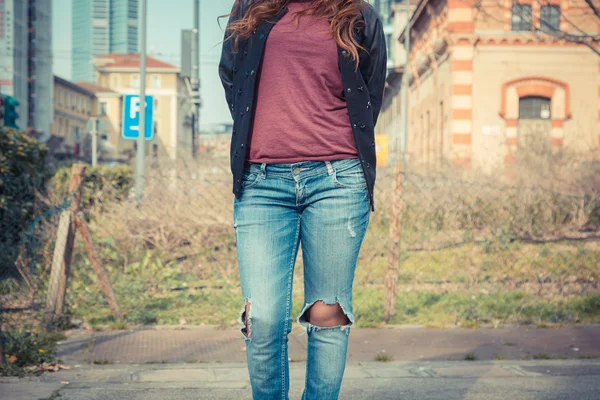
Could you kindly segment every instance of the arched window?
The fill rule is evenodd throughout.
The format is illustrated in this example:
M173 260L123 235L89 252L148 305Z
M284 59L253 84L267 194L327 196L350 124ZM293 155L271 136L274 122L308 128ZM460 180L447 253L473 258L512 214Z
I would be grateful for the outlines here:
M529 96L527 97L523 97L519 99L519 119L542 119L546 120L551 118L550 98L535 96Z

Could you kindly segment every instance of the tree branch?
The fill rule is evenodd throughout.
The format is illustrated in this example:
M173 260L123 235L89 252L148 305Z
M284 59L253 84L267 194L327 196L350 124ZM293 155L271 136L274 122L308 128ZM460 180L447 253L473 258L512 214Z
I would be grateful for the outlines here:
M594 14L599 18L600 18L600 9L594 4L592 0L585 0L585 1L589 7L593 10Z

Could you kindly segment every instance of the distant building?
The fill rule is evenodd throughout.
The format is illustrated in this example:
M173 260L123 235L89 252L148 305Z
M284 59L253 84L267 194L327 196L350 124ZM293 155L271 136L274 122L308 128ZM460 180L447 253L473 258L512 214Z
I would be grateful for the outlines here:
M123 105L122 102L122 94L111 89L92 83L84 81L80 81L75 83L90 92L94 93L96 100L96 107L94 111L95 115L100 119L99 130L99 138L100 154L101 158L113 160L120 159L124 160L132 156L135 142L131 140L123 139L121 135Z
M394 24L395 12L398 4L404 4L405 0L373 0L371 3L378 13L381 18L384 25L384 31L386 39L388 62L387 64L389 69L393 68L396 63L395 58L396 54L393 50L395 40L394 37Z
M51 41L52 37L51 20L52 11L51 2L44 0L1 0L0 5L0 46L1 50L0 63L0 93L15 97L20 103L18 110L20 116L17 123L22 130L38 134L43 141L48 138L53 118L52 95L53 95L52 54Z
M84 80L95 83L95 69L92 61L95 57L111 53L138 53L138 0L73 0L72 10L72 76L74 81Z
M586 0L557 0L541 4L537 2L483 2L447 0L421 0L411 18L409 85L409 120L408 151L412 163L427 168L437 168L448 160L466 168L473 168L490 172L509 165L517 152L533 138L546 144L549 152L563 149L591 150L599 145L600 103L599 58L586 45L580 45L553 36L551 32L561 31L566 33L597 32L599 22L592 12L585 12ZM405 30L397 39L404 41Z
M406 7L407 1L387 1L385 16L388 22L385 29L390 32L387 36L388 58L388 72L381 110L376 129L377 165L389 165L393 161L391 155L398 154L401 144L401 139L405 128L401 117L404 99L401 90L403 76L406 59L406 51L404 45L398 38L407 25L407 21L416 8L419 0L411 0L409 8Z
M191 152L191 125L188 117L192 106L190 94L184 80L180 75L180 71L177 67L147 56L146 94L154 97L154 142L157 146L159 156L165 155L172 159L176 159L180 151ZM96 80L98 85L110 89L123 95L128 94L139 94L140 76L139 55L129 54L109 54L94 59L97 76ZM103 104L101 99L99 105Z
M91 155L86 150L84 144L89 141L88 137L89 135L88 124L92 116L96 114L97 104L95 93L85 88L56 76L54 78L54 122L52 128L51 151L54 155L63 158L84 158Z

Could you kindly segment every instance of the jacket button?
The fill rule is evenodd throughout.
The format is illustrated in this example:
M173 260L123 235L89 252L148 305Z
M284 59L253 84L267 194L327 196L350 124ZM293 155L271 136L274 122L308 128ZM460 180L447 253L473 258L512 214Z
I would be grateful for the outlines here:
M351 88L348 88L346 89L347 93L351 93L352 92Z
M250 108L248 105L246 108L246 112L249 112Z
M376 143L374 142L372 142L371 146L374 147L376 146Z
M364 88L363 86L360 86L356 89L360 92L363 92Z
M243 148L244 146L243 142L242 144L241 142L240 147Z
M265 34L263 33L260 34L260 39L264 39L265 38Z
M251 70L250 75L254 75L255 73L255 71L253 70Z
M359 126L361 130L364 130L366 126L365 124L361 123Z
M346 56L348 53L346 50L343 50L342 53L342 55Z
M255 28L253 31L253 34L256 34L257 30Z
M352 127L355 128L357 127L357 124L354 123L353 125L352 123Z
M247 77L248 77L250 73L248 72L250 71L246 71L245 73Z
M235 134L236 132L236 131L234 128L232 131L232 134Z
M367 103L367 108L370 108L371 107L371 103L369 100Z
M242 93L242 89L240 89L242 88L238 89L238 93L241 94Z

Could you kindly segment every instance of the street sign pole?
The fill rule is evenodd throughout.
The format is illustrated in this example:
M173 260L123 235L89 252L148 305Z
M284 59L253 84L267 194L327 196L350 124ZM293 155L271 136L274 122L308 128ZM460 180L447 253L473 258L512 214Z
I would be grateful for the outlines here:
M404 105L403 103L404 125L403 136L401 152L404 162L408 162L408 146L409 114L409 70L410 66L409 57L411 41L410 43L411 23L411 2L407 1L405 5L406 17L407 23L405 33L405 47L406 57L403 77L404 85Z
M147 0L141 0L140 11L140 76L139 121L139 132L137 141L136 164L136 176L135 189L136 197L139 201L143 197L145 173L145 119L146 97L145 93L146 89L146 40L147 6Z
M91 117L91 121L92 147L92 166L96 166L97 165L98 157L97 158L98 151L97 153L98 147L98 124L99 118L95 117Z
M194 27L192 35L192 86L193 96L192 101L194 105L192 128L192 155L195 159L197 156L197 142L196 138L198 137L200 116L200 98L199 89L200 85L199 68L199 58L200 48L199 35L200 21L199 17L200 11L200 4L199 0L194 0L193 10L194 14L193 19L194 23Z

